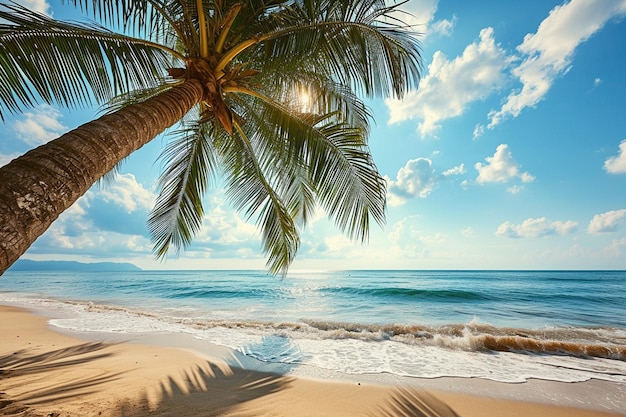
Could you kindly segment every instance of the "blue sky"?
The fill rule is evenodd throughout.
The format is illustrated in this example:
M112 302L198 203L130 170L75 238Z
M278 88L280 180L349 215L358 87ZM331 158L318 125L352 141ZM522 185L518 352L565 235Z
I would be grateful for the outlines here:
M351 242L327 220L322 209L302 234L302 245L292 269L626 269L626 0L590 0L482 1L410 0L404 8L413 14L407 19L422 31L424 75L419 89L411 92L402 100L368 100L376 120L369 143L379 170L388 180L388 213L385 228L373 226L368 245ZM160 167L156 161L164 139L159 137L126 160L115 182L93 188L41 236L22 258L41 260L116 261L133 263L145 269L263 269L265 263L256 227L232 211L219 187L207 193L204 226L191 248L177 256L173 252L166 262L155 261L145 223L154 198ZM98 109L71 111L43 105L25 112L0 124L0 164L93 118ZM60 2L31 0L21 2L59 18L73 15Z

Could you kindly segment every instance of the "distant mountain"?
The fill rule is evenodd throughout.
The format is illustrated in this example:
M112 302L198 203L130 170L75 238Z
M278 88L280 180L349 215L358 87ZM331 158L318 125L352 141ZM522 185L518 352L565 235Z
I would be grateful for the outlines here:
M84 263L72 261L38 261L23 259L15 262L9 270L10 271L79 271L83 272L88 271L104 271L108 272L129 271L140 271L140 268L130 263L116 263L110 262Z

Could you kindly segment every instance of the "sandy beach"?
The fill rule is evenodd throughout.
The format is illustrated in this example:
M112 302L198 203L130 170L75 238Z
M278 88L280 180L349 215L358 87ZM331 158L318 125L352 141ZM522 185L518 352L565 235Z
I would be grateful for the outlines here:
M594 381L564 384L546 381L530 381L524 384L506 384L474 379L458 379L414 380L410 382L376 383L365 377L342 381L323 381L241 368L236 356L224 349L201 352L194 347L192 342L179 338L177 343L158 337L146 338L146 343L123 342L101 337L80 338L52 330L47 323L47 318L20 308L5 306L0 308L0 414L12 416L50 416L54 417L99 416L463 416L569 416L592 417L625 415L622 406L626 399L626 387L622 384ZM156 346L154 340L164 340L163 346Z

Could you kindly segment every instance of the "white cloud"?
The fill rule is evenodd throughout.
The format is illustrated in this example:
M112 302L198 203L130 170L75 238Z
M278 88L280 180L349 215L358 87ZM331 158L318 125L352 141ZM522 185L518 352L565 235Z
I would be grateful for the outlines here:
M391 206L397 206L402 204L411 198L418 197L425 198L431 193L436 184L436 175L430 159L426 158L416 158L408 161L398 172L395 180L386 178L388 186L387 190L388 194L388 201Z
M604 249L604 253L609 256L617 258L622 256L622 248L626 248L626 238L623 238L619 239L614 239L609 246L605 247Z
M433 23L430 27L430 33L435 33L439 34L443 36L451 36L457 19L455 15L451 20L447 19L440 20Z
M45 0L17 0L16 3L20 4L31 10L39 12L47 15L51 15L51 7L49 3Z
M620 142L619 147L618 155L610 157L606 159L604 165L604 169L608 172L613 174L626 173L626 138Z
M523 60L519 66L513 69L513 74L522 82L522 89L518 92L514 92L510 94L500 110L490 112L489 116L490 120L488 127L492 128L508 117L517 117L524 108L532 107L544 99L556 78L566 73L570 69L573 54L576 48L600 29L610 19L626 13L626 0L574 0L570 2L553 8L548 17L542 21L536 33L526 35L522 44L517 47L518 52L522 54Z
M622 209L618 210L614 210L610 211L600 214L595 215L589 224L587 229L590 234L595 234L615 232L618 231L621 225L626 214L626 209Z
M517 194L521 192L524 188L523 186L518 185L514 185L508 188L507 187L507 192L511 193L512 194Z
M426 198L443 178L455 175L463 174L465 171L463 164L444 171L441 175L437 174L432 165L432 161L427 158L417 158L408 161L398 172L395 181L385 176L388 186L388 201L391 206L398 206L403 204L409 199L417 197Z
M345 236L340 234L338 234L324 239L325 249L326 247L326 253L339 253L343 252L347 249L355 246L355 243Z
M501 224L496 231L496 235L499 236L514 238L536 238L554 235L564 235L572 233L577 230L578 223L573 221L550 221L543 217L541 218L530 218L524 221L522 224L516 225L508 221Z
M509 64L510 60L503 49L495 43L493 28L481 29L479 41L471 44L466 47L462 55L451 61L440 51L435 52L432 62L428 68L430 73L422 79L418 90L409 92L403 100L389 99L385 101L390 111L390 124L412 119L420 119L419 130L422 136L431 135L439 128L441 121L461 115L469 104L477 100L482 100L502 86L505 80L504 71Z
M24 119L15 121L13 125L13 129L16 133L18 138L30 146L38 146L56 138L68 130L59 120L62 116L58 110L46 104L44 104L30 111L23 113Z
M253 243L255 247L259 247L259 233L256 226L242 220L237 213L228 208L224 207L224 202L214 198L210 205L211 209L205 213L202 228L194 240L198 244L205 246L206 244L236 247L243 244L249 244Z
M0 154L0 167L1 167L7 164L13 160L14 159L20 156L20 154L18 153L14 153L10 154Z
M502 144L497 147L495 154L491 157L486 157L487 164L476 163L475 167L479 174L475 182L482 183L496 182L500 183L507 182L513 179L518 178L525 183L534 181L535 178L527 172L521 172L521 167L513 158L511 153L508 149L508 145ZM512 192L520 190L513 189Z
M105 230L96 222L91 211L97 208L101 201L94 190L90 190L75 202L71 207L64 211L45 233L29 249L30 253L45 253L49 255L57 255L61 254L78 255L82 258L101 258L114 257L125 258L139 254L150 256L152 245L147 237L134 234L121 233L111 230ZM128 219L118 219L118 223L123 223Z
M108 202L114 203L122 207L129 213L139 210L151 210L154 204L156 198L155 194L146 189L136 181L134 174L118 174L112 183L104 185L103 189L97 193L102 198Z
M405 256L425 250L425 246L422 241L422 233L418 228L417 223L421 216L413 215L404 218L392 225L388 238L396 252L400 256Z
M33 246L32 251L41 253L78 255L88 257L116 257L123 259L139 255L151 258L152 244L145 226L148 216L147 211L151 206L154 196L138 184L132 175L119 175L118 181L104 192L92 189L61 215L46 232ZM211 196L205 207L211 207L204 216L202 229L196 235L191 246L183 252L186 258L224 258L245 259L253 257L257 258L262 254L259 235L256 226L245 222L230 207L225 204L223 198ZM176 251L174 247L170 251L172 258L176 258ZM115 198L116 193L120 193L119 198ZM131 209L132 214L124 212Z
M473 140L474 140L483 135L485 131L485 126L481 124L477 124L473 132Z
M458 175L463 174L466 172L464 166L464 164L460 164L460 165L447 170L442 173L443 176Z
M417 31L426 36L433 34L439 34L445 36L450 36L457 18L450 20L446 19L435 21L435 16L438 6L438 0L422 0L420 1L411 1L406 3L402 6L402 10L406 12L399 16L401 20L410 25Z

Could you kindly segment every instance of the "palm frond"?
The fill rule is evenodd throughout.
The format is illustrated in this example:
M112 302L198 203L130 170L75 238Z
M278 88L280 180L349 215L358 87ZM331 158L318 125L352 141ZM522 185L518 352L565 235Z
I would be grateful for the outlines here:
M317 205L314 191L309 181L308 169L305 165L306 161L306 137L315 134L310 124L305 120L308 116L293 111L289 108L267 98L263 100L246 97L239 97L236 101L236 107L242 119L246 121L244 127L259 164L269 182L284 203L290 215L299 227L304 228L308 219L314 211Z
M162 33L164 27L168 20L168 12L174 6L178 6L181 2L174 2L163 0L146 0L142 1L124 0L111 1L109 0L63 0L64 3L71 3L85 13L92 16L97 20L110 27L118 28L122 33L129 33L135 36L145 36L149 37L153 36L157 33Z
M315 206L312 192L341 229L354 239L367 240L370 217L382 225L385 218L385 182L378 172L366 143L366 130L346 123L339 112L328 113L324 115L302 114L269 99L251 96L249 100L240 100L238 104L243 118L249 120L250 137L255 153L271 184L277 189L293 215L297 214L305 221Z
M130 105L142 102L159 95L169 90L181 82L177 81L174 81L164 78L158 86L142 89L137 89L124 93L112 98L111 100L102 107L101 111L106 114L110 114Z
M337 112L341 114L346 123L369 132L370 122L373 118L372 114L364 103L348 86L338 83L315 72L309 72L307 68L303 68L294 72L287 71L269 74L261 73L255 78L255 82L258 86L258 91L296 112L318 114L327 114L333 112ZM307 96L306 101L303 101L303 95Z
M305 62L313 69L329 78L335 78L339 83L351 86L369 96L386 96L393 95L400 97L419 81L421 69L420 46L414 31L397 23L392 17L400 5L384 6L385 1L375 0L366 1L354 0L339 2L329 2L321 0L294 2L280 13L281 18L265 19L258 23L258 42L239 57L244 61L257 61L262 72L270 73L294 70Z
M0 18L9 23L0 23L0 71L4 81L0 87L0 103L7 107L9 111L16 111L21 106L29 106L41 99L48 103L57 103L70 108L89 104L94 100L101 103L109 100L118 93L134 89L153 87L164 75L164 69L168 64L168 50L155 44L111 32L95 24L71 23L61 22L14 4L0 4Z
M161 157L166 167L159 180L160 193L153 210L148 220L149 228L154 245L154 252L158 258L165 258L171 245L179 250L188 246L191 242L194 235L201 229L204 212L202 204L202 197L206 189L207 184L215 175L217 167L215 156L216 152L213 146L212 131L212 125L208 124L201 125L192 124L185 126L174 134L173 139L163 151Z
M370 216L381 226L385 223L386 203L385 205L386 187L384 179L380 176L363 137L363 132L335 119L320 119L317 126L323 139L311 144L310 158L311 180L315 187L319 197L329 216L335 219L336 225L353 239L367 240L369 233Z
M257 153L250 142L247 134L239 123L235 122L235 133L231 136L231 140L224 141L220 148L222 152L222 160L226 175L227 189L227 195L237 209L242 211L250 218L255 217L256 221L262 232L262 238L264 250L268 257L267 266L272 274L285 273L295 257L300 241L298 231L288 210L281 198L269 183L257 159Z

